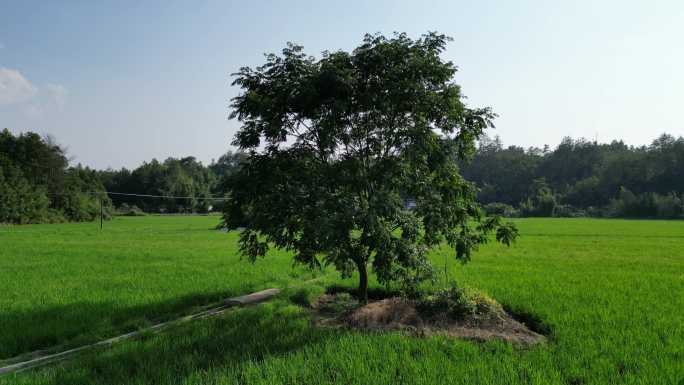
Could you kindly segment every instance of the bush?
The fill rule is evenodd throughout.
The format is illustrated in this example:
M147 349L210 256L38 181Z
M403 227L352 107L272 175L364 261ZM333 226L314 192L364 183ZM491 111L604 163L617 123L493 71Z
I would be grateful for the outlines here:
M482 206L487 216L495 215L499 215L505 217L518 217L520 214L519 210L516 209L512 206L504 203L498 202L493 202Z
M431 314L445 313L454 318L459 319L467 317L485 317L501 313L503 310L500 304L485 294L476 290L465 287L458 287L454 282L448 287L440 290L419 300L418 306L421 311Z
M673 192L669 194L662 196L656 195L656 206L657 216L661 218L681 218L684 213L684 207L682 199Z
M143 211L135 205L129 205L125 203L123 203L118 207L117 211L117 215L122 216L144 216L147 214Z
M591 206L589 206L586 211L586 214L590 217L601 218L608 217L607 210L606 208Z
M585 211L566 204L562 204L554 206L553 216L556 217L574 218L581 217L587 217L587 212Z
M663 196L653 192L648 192L637 195L622 186L616 199L611 200L605 210L608 217L654 218L666 218L670 219L677 218L681 218L684 214L684 206L681 198L674 192Z
M524 217L552 217L557 203L555 194L547 184L543 177L539 179L535 179L530 189L530 195L526 201L521 202L520 207L520 214Z

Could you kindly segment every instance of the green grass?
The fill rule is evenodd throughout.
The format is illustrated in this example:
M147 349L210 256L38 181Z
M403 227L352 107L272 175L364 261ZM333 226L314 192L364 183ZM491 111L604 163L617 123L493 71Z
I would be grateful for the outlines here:
M438 337L414 338L395 333L373 334L312 328L305 311L288 299L287 293L271 303L233 311L219 318L193 322L159 334L82 356L66 364L0 378L0 384L326 384L411 384L682 384L684 380L684 222L575 219L518 219L522 237L512 249L492 244L481 249L465 267L450 259L448 267L459 282L484 290L513 311L550 332L549 344L525 349L500 342L479 343ZM302 269L293 269L286 253L277 253L253 266L236 256L235 236L211 230L217 217L149 217L120 219L106 224L103 232L94 224L47 225L0 228L0 356L5 357L53 344L74 344L174 315L225 296L263 288L300 283L314 275ZM442 268L447 250L436 250L431 257ZM339 283L330 272L324 284Z
M71 346L128 331L190 311L194 308L229 297L271 287L280 287L295 279L306 279L314 275L304 268L291 269L292 262L284 252L272 252L267 262L252 264L238 256L237 234L214 230L219 218L214 216L175 217L148 216L144 217L121 217L106 223L101 231L98 223L85 223L0 227L0 270L2 274L0 287L0 360L30 351L64 344Z

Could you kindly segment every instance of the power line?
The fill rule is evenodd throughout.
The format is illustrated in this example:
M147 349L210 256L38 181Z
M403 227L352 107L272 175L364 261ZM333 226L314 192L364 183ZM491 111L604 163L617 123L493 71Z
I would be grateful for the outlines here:
M223 197L218 197L184 196L157 195L145 194L127 193L104 191L100 192L96 191L87 191L83 192L78 192L82 194L87 194L100 196L104 194L122 196L142 197L153 198L180 199L210 200L223 201L229 200L229 198ZM61 193L49 192L48 195L70 195L70 193Z
M175 199L186 199L209 200L220 200L224 201L230 199L225 197L206 197L184 196L176 196L158 195L144 194L126 193L112 192L106 191L104 192L110 195L128 196L145 197L162 198Z

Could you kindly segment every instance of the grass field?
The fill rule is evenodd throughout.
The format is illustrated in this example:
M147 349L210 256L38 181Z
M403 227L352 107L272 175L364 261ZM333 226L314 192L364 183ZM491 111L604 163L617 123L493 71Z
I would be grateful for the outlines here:
M267 263L252 264L238 257L237 234L213 230L219 219L215 216L175 217L150 216L135 218L122 217L107 223L102 231L96 223L0 227L0 270L5 278L0 281L0 360L28 351L66 343L72 345L111 335L116 331L129 331L215 301L220 299L269 287L279 287L296 278L309 277L312 273L303 268L291 269L292 263L284 253L272 253Z
M548 344L525 349L500 342L479 343L438 337L414 338L395 333L373 334L311 328L306 311L288 299L288 293L267 304L235 310L222 317L194 322L165 332L81 357L64 365L1 377L0 384L358 384L438 383L461 384L684 384L684 222L577 219L518 219L522 237L512 249L492 244L482 248L466 267L451 261L448 268L459 281L484 290L513 311L530 318L550 335ZM78 344L113 335L178 315L229 296L275 286L304 285L315 292L330 284L354 285L355 280L340 282L335 272L326 272L318 282L305 283L318 275L301 268L293 269L286 253L277 252L253 266L237 256L235 235L213 230L218 217L148 217L122 218L106 223L103 231L94 223L0 227L0 360L37 349ZM443 267L446 250L433 252L434 262Z

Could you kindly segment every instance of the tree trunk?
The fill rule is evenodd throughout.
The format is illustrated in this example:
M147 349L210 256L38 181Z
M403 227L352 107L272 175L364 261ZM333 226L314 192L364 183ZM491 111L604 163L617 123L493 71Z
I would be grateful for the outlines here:
M365 305L368 301L368 277L367 266L365 262L358 262L357 266L359 273L359 287L358 292L360 301Z

